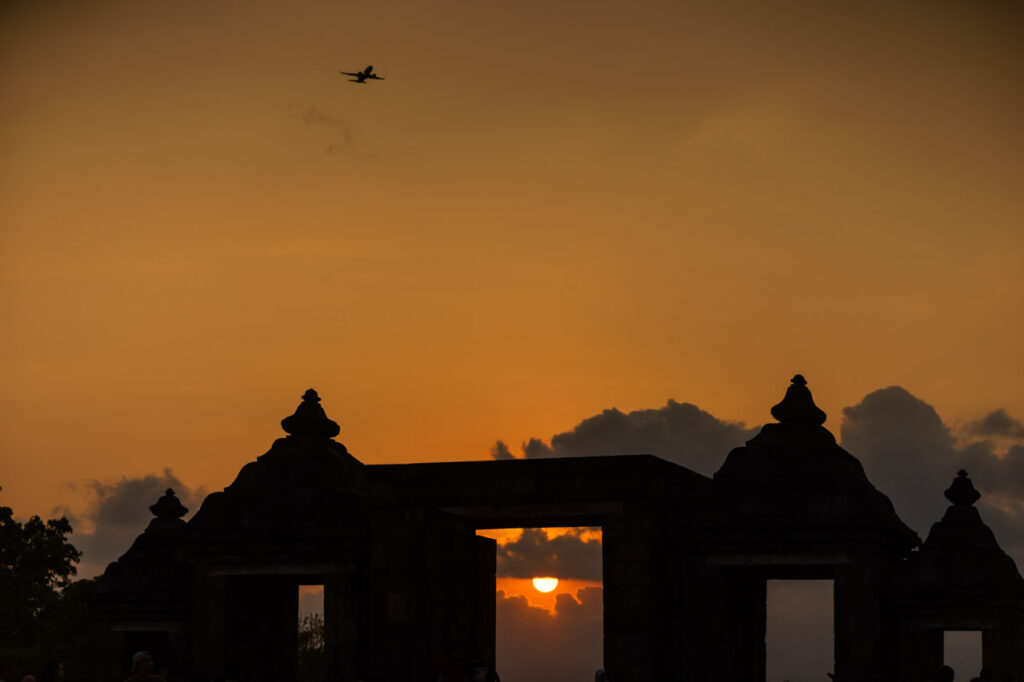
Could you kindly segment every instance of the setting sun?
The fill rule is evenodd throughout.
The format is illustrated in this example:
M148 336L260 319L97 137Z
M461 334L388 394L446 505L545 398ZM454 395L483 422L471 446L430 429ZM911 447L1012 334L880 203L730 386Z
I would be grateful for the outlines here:
M552 592L558 585L558 579L550 577L537 577L533 579L533 586L539 591L545 593Z

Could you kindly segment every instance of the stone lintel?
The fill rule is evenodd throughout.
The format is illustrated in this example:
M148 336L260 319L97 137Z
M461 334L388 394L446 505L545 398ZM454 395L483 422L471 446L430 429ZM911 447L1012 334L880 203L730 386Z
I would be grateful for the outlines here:
M177 632L180 628L180 624L175 622L159 621L134 621L130 622L116 622L111 625L111 631L118 632Z
M560 527L565 526L598 526L610 515L623 514L623 504L619 502L591 503L550 504L478 507L443 507L443 511L465 518L478 528Z
M852 563L852 557L844 553L806 553L794 554L784 553L780 554L776 553L747 554L741 553L729 554L722 553L707 555L707 565L712 566L814 566L847 564Z
M1001 626L999 619L995 617L986 617L982 616L972 617L946 616L933 616L922 618L914 618L911 622L911 627L915 629L969 630L982 630L997 629Z
M242 565L232 566L215 566L210 568L207 575L214 576L254 576L267 575L271 576L312 575L325 575L337 572L344 568L345 564L303 564L299 563L293 564L276 564Z

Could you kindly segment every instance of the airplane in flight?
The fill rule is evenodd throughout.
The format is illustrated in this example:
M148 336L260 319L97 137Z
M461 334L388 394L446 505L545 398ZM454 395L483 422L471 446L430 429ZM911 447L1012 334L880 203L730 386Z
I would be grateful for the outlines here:
M368 79L384 80L384 78L372 73L373 66L369 65L361 72L352 73L340 71L339 73L346 75L353 76L356 78L350 79L350 82L363 83Z

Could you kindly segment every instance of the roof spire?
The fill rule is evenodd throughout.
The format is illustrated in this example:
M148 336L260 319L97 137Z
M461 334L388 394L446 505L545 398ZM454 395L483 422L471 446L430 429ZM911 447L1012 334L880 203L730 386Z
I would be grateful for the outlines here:
M810 423L822 426L826 419L826 414L815 405L810 390L806 387L807 382L801 374L797 374L793 377L782 401L771 408L771 415L781 423Z
M155 503L149 507L150 511L157 517L161 519L167 518L172 519L178 519L184 516L188 511L182 504L171 488L168 488L163 496Z
M944 493L945 497L955 505L962 506L971 506L981 497L980 493L974 488L966 470L960 469L951 486Z
M283 429L292 436L308 436L324 438L332 438L338 435L340 431L339 425L328 418L323 408L319 405L320 399L316 391L310 387L302 396L302 401L293 414L282 420L281 424Z

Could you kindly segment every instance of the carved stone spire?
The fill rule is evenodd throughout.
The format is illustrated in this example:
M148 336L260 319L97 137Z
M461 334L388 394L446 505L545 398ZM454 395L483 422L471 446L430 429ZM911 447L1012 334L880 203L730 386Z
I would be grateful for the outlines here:
M961 469L951 485L944 493L946 498L955 505L960 506L971 506L979 499L981 495L974 487L965 470Z
M332 438L338 435L340 431L339 425L328 418L320 404L320 398L314 389L310 388L305 393L300 404L294 414L282 420L281 424L283 429L292 436L300 436L324 438Z
M179 519L187 513L188 509L184 507L171 488L167 488L164 496L148 508L158 519Z
M771 408L771 414L775 419L784 424L793 423L800 423L822 425L826 419L826 414L815 405L810 390L806 387L807 382L802 375L798 374L793 377L782 401Z

